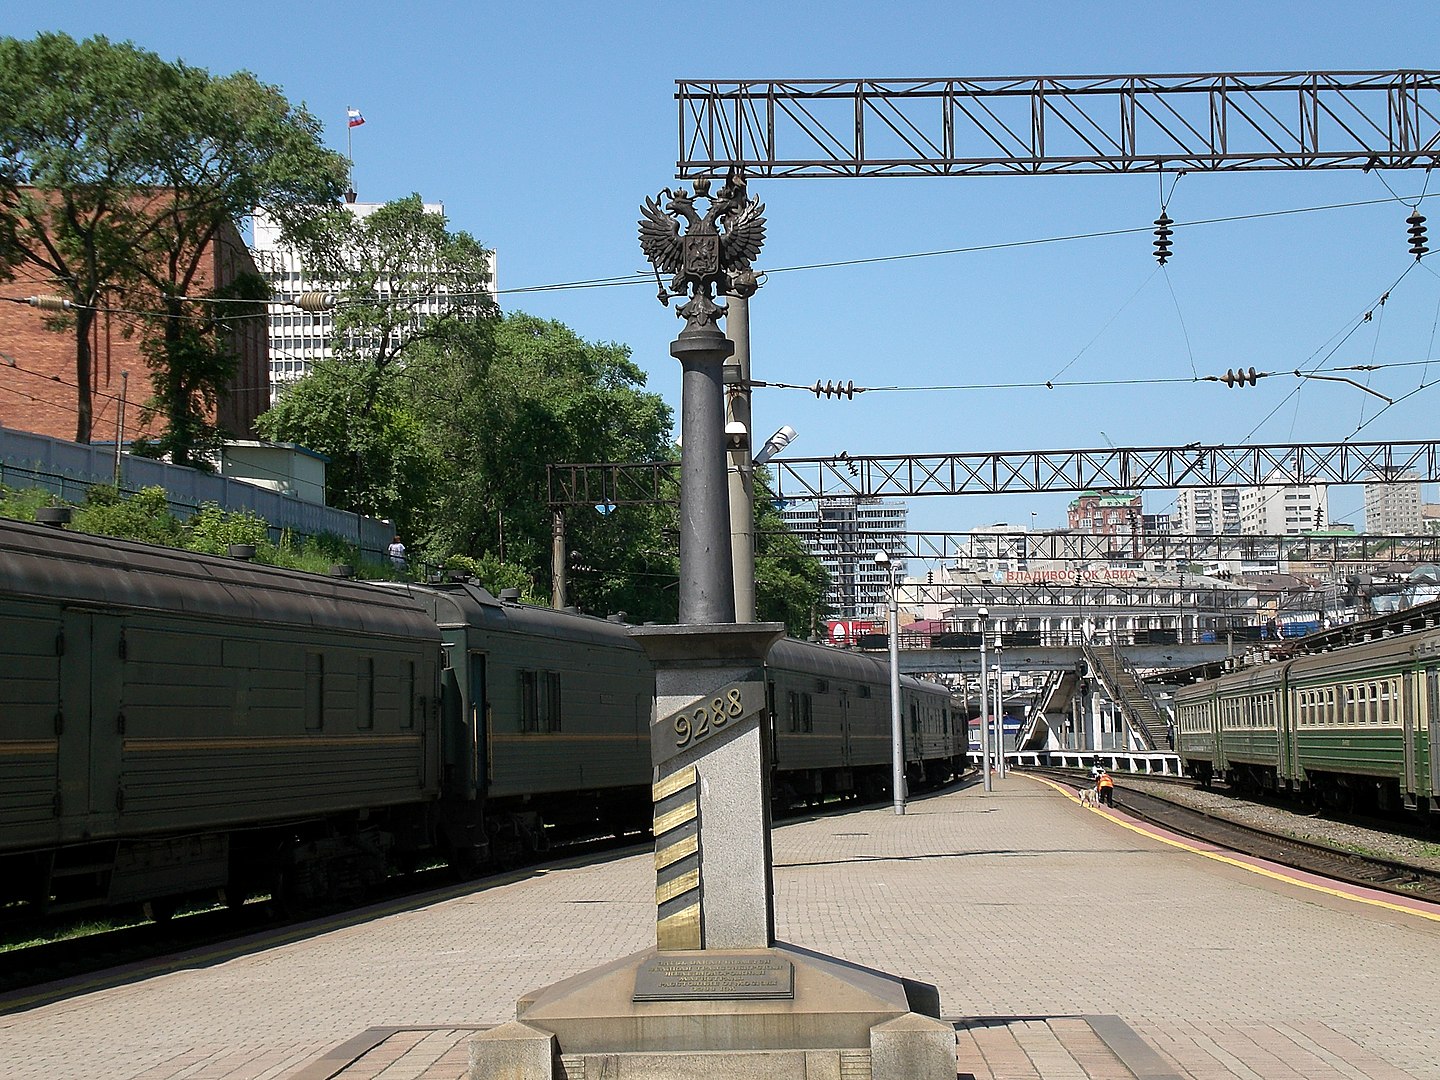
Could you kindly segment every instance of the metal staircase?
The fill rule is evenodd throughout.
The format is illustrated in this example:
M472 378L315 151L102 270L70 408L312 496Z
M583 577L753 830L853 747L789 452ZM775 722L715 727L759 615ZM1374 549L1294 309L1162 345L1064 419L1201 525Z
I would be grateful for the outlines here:
M1167 750L1172 748L1170 723L1162 709L1114 643L1103 646L1086 639L1081 642L1090 673L1098 679L1106 693L1119 708L1125 720L1149 750Z

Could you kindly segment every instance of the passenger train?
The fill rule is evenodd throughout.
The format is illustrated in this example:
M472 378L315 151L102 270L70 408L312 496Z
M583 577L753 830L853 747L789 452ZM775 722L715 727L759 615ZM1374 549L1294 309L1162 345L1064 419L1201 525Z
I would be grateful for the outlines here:
M1177 749L1189 772L1204 784L1216 776L1251 792L1288 791L1337 808L1411 809L1440 816L1440 650L1440 629L1430 626L1330 650L1262 663L1182 688L1176 692Z
M299 904L358 894L396 868L441 858L469 869L513 863L562 836L622 834L649 829L654 671L621 623L497 599L475 584L395 585L328 577L0 520L0 902L13 911L59 911L142 902L161 916L181 897L219 892L232 903L263 892ZM772 793L780 804L889 790L891 747L888 668L872 658L796 641L781 641L766 662ZM901 688L908 782L940 782L964 770L964 726L943 686L905 678Z

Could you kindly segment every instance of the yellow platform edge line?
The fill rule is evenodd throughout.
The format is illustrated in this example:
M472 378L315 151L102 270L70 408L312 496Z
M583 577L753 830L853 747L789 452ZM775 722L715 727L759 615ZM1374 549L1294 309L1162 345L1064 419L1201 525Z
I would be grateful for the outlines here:
M1417 917L1434 922L1440 922L1440 911L1431 912L1369 896L1359 895L1339 889L1326 886L1253 864L1242 859L1203 849L1191 843L1154 832L1151 827L1128 822L1098 807L1097 812L1111 821L1131 831L1179 849L1265 877L1326 895ZM1025 777L1049 786L1078 803L1078 799L1064 785L1042 777Z

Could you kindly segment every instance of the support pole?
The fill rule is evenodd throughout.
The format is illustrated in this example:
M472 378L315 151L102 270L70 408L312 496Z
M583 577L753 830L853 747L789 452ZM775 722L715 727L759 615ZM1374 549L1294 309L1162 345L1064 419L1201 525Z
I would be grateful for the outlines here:
M988 616L982 612L980 619L980 695L981 705L980 740L982 748L982 764L984 789L987 793L993 790L993 780L991 774L990 741L989 734L989 694L987 652L986 640L988 631Z
M755 547L753 527L753 432L751 411L749 298L755 290L754 272L746 271L732 275L732 292L728 294L725 333L734 350L730 361L724 365L724 380L727 390L727 421L741 425L748 434L745 446L729 451L728 488L731 545L734 580L735 622L740 623L754 622L756 617Z
M1004 717L1002 655L1003 649L999 633L997 633L995 652L996 694L995 728L996 772L998 778L1004 779L1006 775L1006 767L1004 755L1004 732L1003 727Z
M568 582L567 571L568 563L566 545L564 511L556 507L552 512L552 591L551 606L559 611L567 606L567 590Z
M904 754L898 646L898 598L893 558L889 563L888 643L890 668L890 707L892 746L892 785L894 814L904 816L906 805L905 764Z
M670 352L682 365L682 416L679 617L681 624L715 624L735 622L734 574L731 555L724 427L723 363L734 347L716 327L688 325L670 345Z

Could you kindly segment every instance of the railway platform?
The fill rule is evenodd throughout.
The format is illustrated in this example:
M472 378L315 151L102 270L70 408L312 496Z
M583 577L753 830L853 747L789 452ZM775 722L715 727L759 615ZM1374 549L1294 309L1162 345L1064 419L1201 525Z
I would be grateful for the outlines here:
M977 782L915 800L902 818L883 806L783 824L774 835L777 934L786 942L934 984L959 1036L957 1076L982 1080L1208 1080L1212 1078L1430 1080L1440 1079L1440 1029L1434 1022L1434 958L1440 954L1440 909L1322 882L1159 834L1117 812L1081 808L1066 790L1016 770L986 794ZM473 1031L508 1020L521 994L653 944L653 879L648 850L557 864L138 967L114 979L22 992L0 1002L0 1073L9 1080L104 1077L108 1080L453 1080L466 1074L466 1041Z

